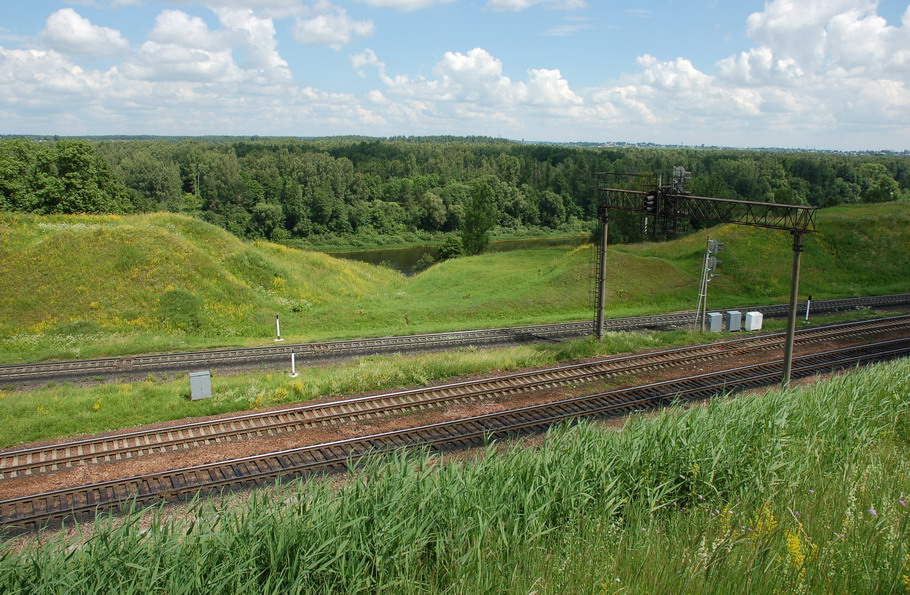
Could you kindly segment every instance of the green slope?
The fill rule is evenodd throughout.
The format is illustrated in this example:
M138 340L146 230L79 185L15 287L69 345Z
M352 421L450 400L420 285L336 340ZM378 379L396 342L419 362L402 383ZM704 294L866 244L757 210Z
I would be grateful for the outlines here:
M169 214L126 216L47 216L0 214L0 358L3 362L261 342L274 334L274 315L281 315L283 336L303 340L417 332L590 318L593 300L593 249L589 246L569 249L548 248L485 255L440 263L410 280L391 270L262 242L246 243L218 228L187 217ZM608 258L608 308L612 316L694 308L706 233L727 243L720 276L710 286L711 308L786 301L793 253L789 234L727 224L671 242L613 247ZM822 298L910 291L910 203L838 207L818 213L818 233L806 237L801 294Z

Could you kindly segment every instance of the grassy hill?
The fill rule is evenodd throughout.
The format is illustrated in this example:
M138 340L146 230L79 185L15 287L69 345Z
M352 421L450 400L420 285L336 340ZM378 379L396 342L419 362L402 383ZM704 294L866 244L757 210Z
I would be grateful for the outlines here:
M283 335L294 341L418 332L590 318L593 300L593 249L588 245L573 250L550 248L485 255L442 262L410 280L391 270L262 242L246 243L218 228L184 216L168 214L125 216L45 216L0 213L0 361L8 362L262 342L274 334L274 315L281 315ZM801 294L821 298L910 291L910 203L836 207L818 213L819 232L806 237ZM608 255L608 308L612 316L694 308L705 233L700 233L671 242L618 246ZM705 232L727 243L720 276L710 287L711 307L786 301L792 256L789 234L726 224Z

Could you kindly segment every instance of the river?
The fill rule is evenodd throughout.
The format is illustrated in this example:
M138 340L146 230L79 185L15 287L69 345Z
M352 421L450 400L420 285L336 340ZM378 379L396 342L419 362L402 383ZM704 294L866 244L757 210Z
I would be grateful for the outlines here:
M347 259L360 261L378 265L383 264L401 272L408 277L416 274L415 268L422 255L430 253L435 259L438 253L438 247L432 246L413 246L407 248L366 250L362 251L328 252L331 256ZM502 252L525 249L545 247L565 247L570 248L583 244L590 239L586 236L555 238L538 238L490 242L487 252Z

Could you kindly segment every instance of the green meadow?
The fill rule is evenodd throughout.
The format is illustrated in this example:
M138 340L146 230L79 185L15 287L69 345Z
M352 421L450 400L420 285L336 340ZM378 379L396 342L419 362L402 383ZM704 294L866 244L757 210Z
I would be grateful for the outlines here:
M264 343L275 334L275 316L280 316L282 335L293 342L588 319L592 317L594 250L590 245L571 249L545 248L484 255L441 262L411 279L387 269L263 242L244 242L224 230L188 217L171 214L116 216L47 216L0 213L0 362L7 363ZM608 316L625 316L694 308L706 233L726 243L720 277L710 284L711 307L786 302L792 256L789 234L726 224L671 242L613 246L608 256ZM800 294L828 298L910 291L910 233L910 203L888 203L828 208L818 213L818 233L807 236Z

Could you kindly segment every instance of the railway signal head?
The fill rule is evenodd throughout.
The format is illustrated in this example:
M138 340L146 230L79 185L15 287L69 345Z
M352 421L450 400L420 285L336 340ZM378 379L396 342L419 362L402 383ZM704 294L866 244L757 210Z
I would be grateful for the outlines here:
M657 195L653 192L649 192L645 198L645 211L648 213L655 213L657 209Z
M710 256L707 260L707 271L715 271L718 265L719 265L723 262L714 257L715 256Z
M725 243L714 240L708 240L708 250L710 254L715 254L724 249Z

